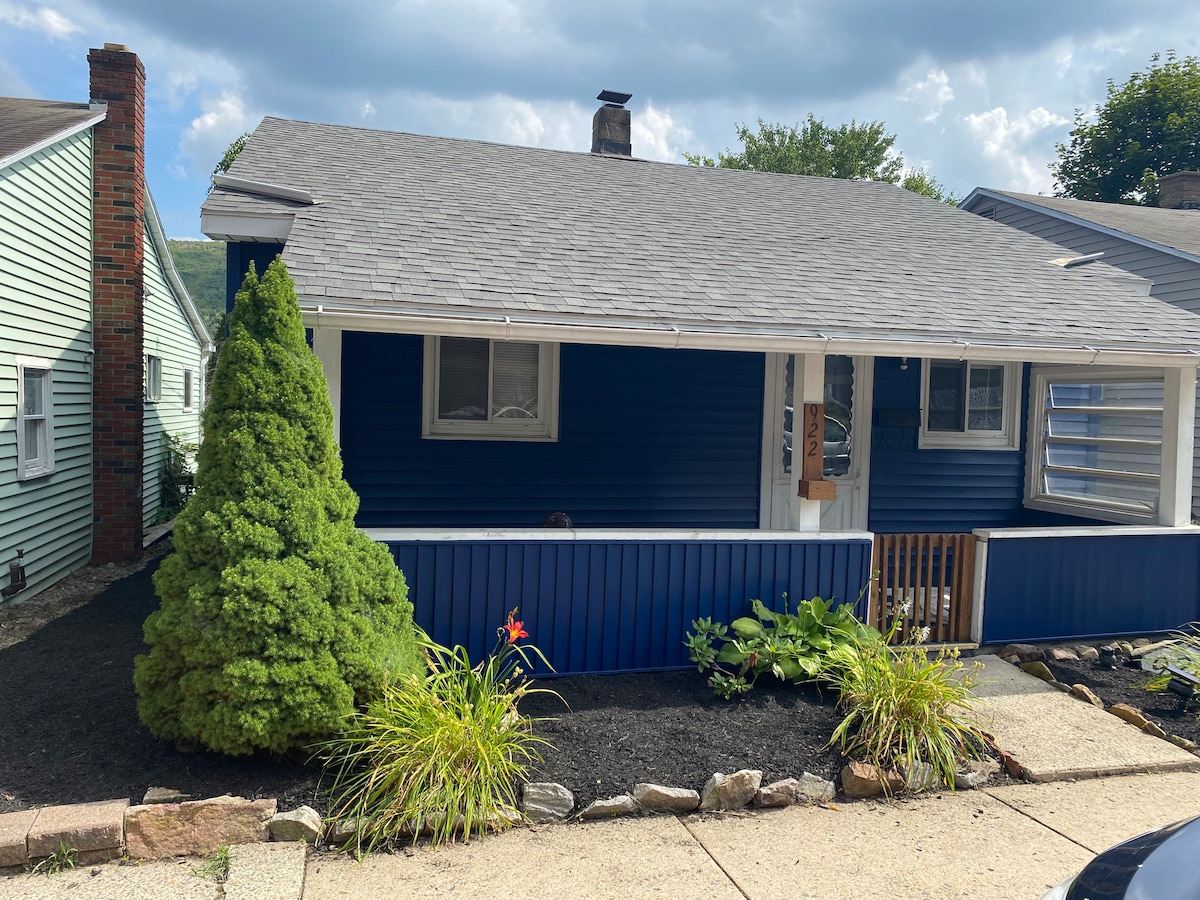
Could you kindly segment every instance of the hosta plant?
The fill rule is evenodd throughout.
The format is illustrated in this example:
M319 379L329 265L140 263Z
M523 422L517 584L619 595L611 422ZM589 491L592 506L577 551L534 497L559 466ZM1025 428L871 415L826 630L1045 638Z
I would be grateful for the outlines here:
M751 601L751 616L736 619L728 627L704 617L695 621L684 642L699 671L710 671L709 684L718 695L727 698L749 691L760 676L768 672L778 679L797 683L816 679L823 669L825 656L835 647L880 637L878 631L858 621L849 603L836 607L818 597L798 603L795 613L788 613L786 593L783 612L769 610L758 598Z
M534 645L518 645L518 639L529 636L513 611L498 631L497 648L482 662L473 665L462 645L447 649L420 633L417 639L427 661L427 675L400 677L384 688L382 697L348 720L342 734L318 748L333 782L330 789L332 815L357 827L344 848L360 854L402 839L414 840L425 831L436 845L500 829L518 822L516 787L528 765L541 759L539 746L548 743L532 731L537 719L519 714L518 705L527 694L556 692L534 686L525 676L532 655L550 667Z

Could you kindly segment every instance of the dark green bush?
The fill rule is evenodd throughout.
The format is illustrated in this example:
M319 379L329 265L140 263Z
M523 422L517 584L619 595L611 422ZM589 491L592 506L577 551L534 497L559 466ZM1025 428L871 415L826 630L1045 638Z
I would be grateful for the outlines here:
M334 732L355 707L376 698L390 676L422 672L404 580L387 550L354 528L358 499L344 480L332 429L333 416L320 363L307 346L294 287L281 260L274 261L259 282L252 268L238 295L204 415L204 439L197 456L196 491L175 522L175 549L153 578L162 605L144 624L150 653L135 660L139 716L157 737L233 755L265 750L282 753Z

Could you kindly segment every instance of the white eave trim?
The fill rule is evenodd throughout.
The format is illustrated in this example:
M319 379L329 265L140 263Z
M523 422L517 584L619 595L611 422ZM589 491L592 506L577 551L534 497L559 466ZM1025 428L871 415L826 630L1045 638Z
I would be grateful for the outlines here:
M971 341L943 338L870 333L831 335L806 329L763 330L697 323L616 321L530 321L488 311L389 310L303 296L299 297L305 325L347 330L474 337L511 340L757 352L808 353L1012 362L1065 363L1080 365L1137 365L1170 368L1190 368L1200 366L1200 351L1158 346L1094 346L1000 338Z
M278 243L286 243L294 221L294 213L279 213L271 215L254 215L219 213L206 213L202 211L201 218L201 229L204 234L215 240Z
M1170 246L1137 236L1127 232L1033 202L1013 197L985 188L975 188L958 206L969 212L974 212L973 206L976 200L983 198L995 202L1004 202L1029 211L1039 213L1108 236L1186 260L1191 263L1200 264L1200 257Z
M107 106L96 108L96 114L92 117L73 126L26 147L6 157L0 158L0 171L36 153L92 127L103 121L107 114Z

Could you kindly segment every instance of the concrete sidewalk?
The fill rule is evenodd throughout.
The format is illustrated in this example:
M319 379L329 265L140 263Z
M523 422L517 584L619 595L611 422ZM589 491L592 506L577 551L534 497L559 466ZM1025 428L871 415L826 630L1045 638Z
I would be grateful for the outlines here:
M1138 773L1200 770L1200 758L1162 739L1144 733L1115 716L1068 695L992 655L981 655L967 661L983 664L974 693L985 701L982 726L994 736L998 745L1022 763L1027 780L1038 782Z
M1170 773L1048 784L1015 785L976 792L938 795L894 803L862 802L718 816L657 817L517 830L466 845L433 850L422 847L357 863L344 857L316 856L309 860L303 900L365 900L369 898L491 897L520 895L550 898L751 898L808 898L862 900L869 898L963 898L1032 900L1082 867L1097 852L1128 837L1200 812L1200 773Z

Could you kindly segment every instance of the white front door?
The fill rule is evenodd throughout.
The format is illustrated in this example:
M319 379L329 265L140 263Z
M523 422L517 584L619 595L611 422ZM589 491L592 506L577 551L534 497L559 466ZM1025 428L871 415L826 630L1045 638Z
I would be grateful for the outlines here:
M821 516L822 531L866 530L867 526L873 372L873 357L827 356L825 362L824 402L825 406L825 478L837 483L837 499L823 504ZM763 492L759 526L766 529L795 530L796 524L791 519L791 461L794 357L784 354L767 354L763 437Z

